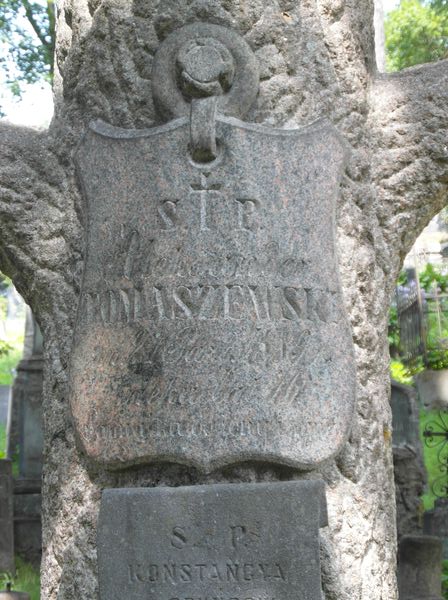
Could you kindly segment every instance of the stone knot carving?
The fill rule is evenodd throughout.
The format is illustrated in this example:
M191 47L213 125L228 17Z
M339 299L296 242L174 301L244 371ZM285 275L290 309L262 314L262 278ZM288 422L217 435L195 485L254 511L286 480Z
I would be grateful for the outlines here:
M222 114L240 118L244 117L256 98L259 87L259 73L257 61L250 47L238 33L224 27L207 23L194 23L185 26L169 35L161 45L154 59L152 75L152 84L154 103L161 118L165 121L190 114L191 100L217 96L217 111Z
M219 41L209 37L190 40L182 46L177 57L178 81L184 95L187 100L191 98L201 98L211 96L219 96L229 91L233 83L235 72L234 60L230 51Z

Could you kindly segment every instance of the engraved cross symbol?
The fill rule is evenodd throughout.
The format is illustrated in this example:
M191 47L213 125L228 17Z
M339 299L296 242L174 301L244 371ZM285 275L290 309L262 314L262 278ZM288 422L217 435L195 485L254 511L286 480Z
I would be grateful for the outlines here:
M207 203L210 195L217 194L222 187L222 183L211 183L208 179L210 173L203 173L202 171L199 183L194 183L190 184L193 193L200 195L200 227L201 231L205 231L209 229L208 224L208 205Z

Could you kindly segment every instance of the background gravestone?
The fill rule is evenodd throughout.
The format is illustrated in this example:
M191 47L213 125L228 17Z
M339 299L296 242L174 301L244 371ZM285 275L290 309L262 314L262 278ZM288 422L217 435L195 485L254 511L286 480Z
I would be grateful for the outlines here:
M399 596L400 600L442 600L441 588L442 545L440 540L436 537L423 535L419 536L403 536L399 545L398 568L398 574Z
M423 461L423 450L419 435L418 408L415 389L391 380L391 400L393 432L392 436L394 467L394 478L396 490L397 518L397 530L399 538L404 535L422 533L421 499L426 481L426 472Z
M0 460L0 573L8 572L15 573L14 556L13 519L13 491L12 468L11 460Z
M42 543L41 518L41 480L43 456L42 404L43 384L43 342L40 329L29 310L27 316L24 355L17 368L17 372L12 391L12 412L15 416L12 420L11 433L8 445L11 456L18 454L19 470L18 476L14 481L14 539L16 553L36 565L40 563Z
M437 536L442 540L443 548L443 555L445 560L448 560L448 498L439 498L435 501L433 510L426 512L424 516L424 533L433 536Z
M28 307L27 310L25 328L25 340L23 356L17 367L17 371L12 390L11 407L11 417L8 436L8 457L18 456L20 477L28 479L40 479L42 470L42 453L43 443L42 420L43 356L42 352L43 342L40 329Z
M0 385L0 423L6 428L8 420L8 416L10 400L10 393L11 389L9 385Z

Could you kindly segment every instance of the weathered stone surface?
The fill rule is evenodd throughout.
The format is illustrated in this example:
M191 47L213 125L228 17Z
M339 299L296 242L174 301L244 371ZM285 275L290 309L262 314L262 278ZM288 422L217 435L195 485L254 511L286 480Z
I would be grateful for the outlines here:
M153 600L199 598L231 598L235 600L254 598L304 598L311 600L322 600L319 549L319 528L327 524L324 484L319 480L268 484L215 485L171 488L104 490L102 499L98 530L98 551L100 600L142 599Z
M0 460L0 572L8 572L12 573L15 571L14 558L13 518L12 465L10 460Z
M77 158L87 202L87 259L72 358L71 404L80 437L88 454L107 465L121 466L139 462L167 461L193 465L208 471L222 465L250 460L260 460L309 469L335 454L347 440L355 398L355 386L352 342L341 294L334 238L334 214L344 149L331 125L322 121L302 130L272 130L219 116L216 131L221 153L213 163L193 163L189 154L189 125L185 118L151 130L124 131L97 124L84 141Z
M83 227L79 194L73 175L72 156L89 121L99 118L123 128L151 127L156 118L151 95L151 67L155 52L169 32L194 21L208 21L238 30L256 54L261 74L260 94L246 120L278 127L301 127L325 115L348 141L352 149L337 208L337 243L344 297L353 331L357 378L357 407L351 436L339 458L320 469L328 485L329 528L323 530L322 569L326 600L396 600L395 522L390 403L389 360L386 335L389 305L400 263L420 231L447 202L448 162L447 149L448 61L378 76L375 69L373 34L373 0L326 0L299 2L287 0L58 0L55 75L56 115L47 133L0 124L0 222L1 270L11 276L37 316L45 335L46 378L44 400L46 447L44 477L44 552L41 596L47 600L97 599L96 526L102 487L172 485L201 483L276 480L297 476L294 471L260 464L248 464L204 476L192 468L164 465L118 473L92 467L76 449L71 417L67 405L68 366L82 270Z
M442 600L441 592L442 548L441 541L436 537L420 535L422 536L404 536L400 543L398 561L398 574L399 596L400 600Z

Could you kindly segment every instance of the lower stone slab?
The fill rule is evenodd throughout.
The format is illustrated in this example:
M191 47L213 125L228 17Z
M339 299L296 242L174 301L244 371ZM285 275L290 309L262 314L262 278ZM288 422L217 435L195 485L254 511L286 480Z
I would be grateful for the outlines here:
M319 528L327 525L327 518L324 485L322 481L307 480L294 482L249 484L225 484L174 488L110 489L103 492L98 525L98 552L100 600L217 600L322 600L319 548Z

